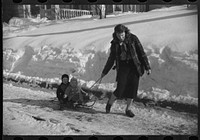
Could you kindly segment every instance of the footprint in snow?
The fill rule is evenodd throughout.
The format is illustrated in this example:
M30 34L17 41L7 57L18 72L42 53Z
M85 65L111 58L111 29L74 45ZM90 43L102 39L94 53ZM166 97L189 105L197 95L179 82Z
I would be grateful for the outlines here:
M75 125L70 123L67 123L66 126L69 126L71 130L73 130L75 132L80 132L82 130L80 130L76 128L75 129Z
M82 115L78 115L76 118L77 120L82 121L83 116Z
M82 131L78 129L73 127L70 127L73 131L78 132Z
M61 121L51 118L48 120L52 123L56 124L61 123Z
M31 117L38 121L46 121L46 120L38 116L33 116Z
M87 118L88 123L89 122L92 122L93 120L93 118Z
M74 124L68 123L67 122L66 126L76 126Z

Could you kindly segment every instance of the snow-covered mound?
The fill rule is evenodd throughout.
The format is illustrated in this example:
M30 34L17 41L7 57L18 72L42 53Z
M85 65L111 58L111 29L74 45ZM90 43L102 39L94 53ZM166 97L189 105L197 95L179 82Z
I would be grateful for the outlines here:
M4 37L7 36L7 37L19 34L20 33L34 30L42 26L47 25L51 23L52 22L47 19L48 18L43 18L41 19L37 17L38 18L22 18L14 17L10 19L8 24L4 22L3 25L3 33Z
M184 14L189 11L181 9L180 11L176 10L171 11L170 15L177 15L177 17L169 18L136 24L134 22L138 20L143 20L147 18L147 14L151 19L159 17L160 11L153 11L148 13L136 14L129 14L122 16L114 17L101 20L72 20L65 23L42 27L38 28L33 31L28 31L20 34L19 37L7 39L3 39L3 69L7 72L16 73L20 71L22 75L44 78L55 78L59 79L64 72L85 81L96 81L100 76L109 54L110 41L112 40L113 27L117 24L122 23L126 23L131 32L137 35L141 41L148 56L152 69L152 73L150 76L144 75L140 81L140 93L145 93L140 96L157 99L173 100L182 100L182 96L190 100L188 101L182 101L187 103L191 101L197 104L198 92L198 57L197 14L186 15L178 16L178 14ZM107 76L102 81L106 90L115 90L115 71L111 70ZM161 17L169 16L169 13L161 11Z

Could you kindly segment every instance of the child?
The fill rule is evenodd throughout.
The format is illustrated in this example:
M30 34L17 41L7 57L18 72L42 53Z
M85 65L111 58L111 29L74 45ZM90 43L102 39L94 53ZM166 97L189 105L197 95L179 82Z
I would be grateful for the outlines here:
M67 87L65 91L65 95L64 95L71 104L72 102L72 105L77 102L80 104L81 104L85 101L83 101L83 96L81 90L82 89L78 86L78 82L77 79L73 77L74 78L71 78L69 86Z
M64 105L67 101L65 97L64 96L66 88L69 86L69 76L67 74L63 74L61 78L62 82L58 87L56 92L58 100L59 100L60 105L60 109L62 109Z

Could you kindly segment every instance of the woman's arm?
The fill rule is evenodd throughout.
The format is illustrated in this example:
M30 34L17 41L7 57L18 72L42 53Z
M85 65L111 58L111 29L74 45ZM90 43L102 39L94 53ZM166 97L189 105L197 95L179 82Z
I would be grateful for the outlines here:
M142 45L139 40L137 36L134 36L135 41L135 45L138 53L140 54L138 54L139 56L137 57L140 57L140 61L141 59L143 66L144 64L145 70L150 70L151 69L150 66L146 53L145 53Z

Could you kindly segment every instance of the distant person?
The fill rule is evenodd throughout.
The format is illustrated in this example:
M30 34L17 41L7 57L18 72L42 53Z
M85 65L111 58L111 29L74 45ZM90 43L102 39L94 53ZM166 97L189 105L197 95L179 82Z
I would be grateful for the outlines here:
M69 76L67 74L63 74L61 78L62 82L61 83L58 87L56 92L58 100L59 100L60 105L60 109L62 109L63 106L66 102L67 104L67 101L64 97L65 91L66 89L69 85Z
M116 99L126 99L127 101L127 106L125 112L126 115L130 117L134 117L135 116L133 112L132 112L130 108L131 104L136 97L137 97L137 93L138 89L140 76L144 75L144 69L148 75L151 73L150 63L149 65L148 59L140 42L136 35L132 34L127 27L121 24L115 26L113 36L113 40L111 41L110 54L108 58L107 62L102 72L101 76L102 78L109 72L111 68L116 69L117 73L116 79L117 83L117 87L116 89L112 94L107 103L106 108L106 113L109 113L112 105ZM115 62L115 66L113 68L113 66Z

